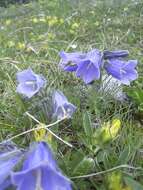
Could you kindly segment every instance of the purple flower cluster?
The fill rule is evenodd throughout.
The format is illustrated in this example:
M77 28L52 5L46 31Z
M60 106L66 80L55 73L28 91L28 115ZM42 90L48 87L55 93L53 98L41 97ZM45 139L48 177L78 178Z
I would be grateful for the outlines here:
M0 190L3 190L7 188L15 187L19 190L25 190L28 186L28 190L70 190L72 189L70 180L63 175L58 166L48 145L44 142L38 142L32 145L31 144L29 151L24 152L16 148L10 151L0 152ZM92 81L101 79L102 72L103 68L107 74L120 81L122 84L129 85L131 81L135 80L138 76L137 72L135 68L137 65L137 60L130 60L126 61L125 59L129 54L129 52L125 50L111 51L101 51L97 49L94 49L86 53L78 52L72 53L60 52L61 61L60 62L60 66L64 71L71 72L75 72L75 75L83 80L86 84L90 84ZM45 86L46 82L45 78L43 76L36 74L30 68L25 70L24 70L17 73L17 82L18 80L17 92L29 98L31 98L35 95ZM76 109L76 106L69 102L65 95L59 90L55 90L52 96L53 116L60 120L64 118L71 118ZM17 166L19 163L22 164L21 170L17 171Z
M135 68L137 64L137 60L129 60L127 61L123 59L129 55L129 53L127 50L107 51L100 52L97 48L86 53L77 52L73 53L65 53L63 50L60 54L61 59L60 66L64 71L73 72L75 72L76 76L80 78L87 84L91 83L92 81L97 80L100 78L101 74L101 70L102 68L106 70L107 74L119 80L124 84L129 85L131 81L135 80L138 76L137 72Z
M33 190L39 189L44 190L57 190L55 189L62 190L71 190L71 184L70 180L63 175L60 170L57 164L47 143L43 142L38 142L32 145L31 144L30 150L27 152L23 153L19 150L14 150L10 152L0 154L0 190L4 190L9 187L17 187L18 190L26 190L24 189ZM23 165L21 169L21 171L14 171L16 166L20 161L22 162L23 160Z
M17 88L17 92L24 95L29 98L30 98L40 91L41 88L45 85L45 81L47 81L41 76L36 74L31 70L33 69L27 69L17 73L17 79L19 84L18 84ZM57 117L57 119L67 118L71 118L72 114L75 112L76 108L72 103L68 102L68 100L65 96L61 91L58 90L54 92L52 97L53 109L53 116L56 117Z

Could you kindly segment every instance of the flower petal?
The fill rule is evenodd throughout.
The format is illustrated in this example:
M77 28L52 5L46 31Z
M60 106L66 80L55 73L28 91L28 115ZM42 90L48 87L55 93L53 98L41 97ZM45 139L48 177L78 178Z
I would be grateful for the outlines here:
M71 72L76 71L77 67L77 65L80 61L86 57L86 54L84 53L79 52L67 53L63 51L62 50L59 54L62 60L60 62L60 66L63 70Z
M53 113L54 111L53 115L55 118L55 116L59 119L61 119L65 117L70 118L71 118L72 114L75 112L76 108L76 106L75 106L69 102L68 101L67 99L61 91L55 91L52 98L53 106Z
M58 167L54 159L51 151L47 144L44 142L38 142L40 143L35 143L35 147L31 147L31 149L28 154L28 158L24 161L24 163L22 171L16 172L12 172L11 176L13 184L16 185L18 190L25 190L28 186L28 190L36 190L40 189L47 190L50 188L50 190L57 190L55 189L61 190L65 189L66 190L71 190L71 187L70 182L67 178L63 176Z
M19 83L17 87L17 92L26 96L29 98L30 98L37 93L40 89L41 88L44 86L45 82L45 81L44 77L41 76L34 73L31 69L28 69L17 73L17 79Z
M95 66L96 67L102 66L103 65L102 58L103 57L101 52L97 49L94 49L88 52L86 57L85 60L90 60L90 62L92 62Z
M34 84L27 85L24 83L20 83L17 87L17 92L26 96L29 98L30 98L34 95L39 91L39 89L36 84L32 85Z
M127 50L120 50L110 51L106 50L103 52L104 58L105 59L109 59L123 57L127 57L129 55L129 51Z
M100 70L98 66L96 68L94 64L88 61L84 61L86 62L81 62L78 66L77 72L76 73L77 77L79 77L83 79L86 84L88 84L92 82L93 80L101 78L100 77Z
M17 76L17 79L19 83L23 83L27 81L35 81L36 79L35 73L31 70L33 69L28 68L30 69L28 69L18 72L16 76Z
M136 70L135 69L135 68L137 64L137 60L132 60L126 61L119 59L111 59L109 60L108 61L106 66L105 64L105 68L107 72L107 73L111 75L122 82L123 84L128 85L130 84L130 81L132 81L136 79L137 79L138 75Z

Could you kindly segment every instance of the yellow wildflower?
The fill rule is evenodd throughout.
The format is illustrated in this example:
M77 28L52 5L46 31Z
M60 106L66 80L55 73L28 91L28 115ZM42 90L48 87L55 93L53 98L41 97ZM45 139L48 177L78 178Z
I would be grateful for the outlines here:
M15 46L15 42L11 41L8 41L7 45L10 49L11 48Z
M105 123L103 127L102 128L104 132L104 136L103 136L105 141L111 140L112 139L116 137L118 133L119 129L120 131L121 125L121 121L118 119L114 119L111 124L110 126L110 122Z
M17 44L17 48L21 50L25 49L26 45L24 43L18 42Z
M7 19L5 23L7 26L11 24L11 20L9 19L8 20Z
M120 172L112 172L111 174L110 172L110 176L109 174L107 178L108 180L108 189L111 190L122 190L122 185L123 187L122 182L122 176Z
M48 39L53 40L55 38L55 34L51 33L48 33Z
M54 17L50 17L48 20L48 22L49 26L52 26L58 23L58 19L55 15Z
M52 140L52 136L53 137L51 133L47 132L47 139L46 137L47 142L51 144Z
M33 18L32 21L34 23L38 23L38 19L37 18Z
M72 34L75 34L75 31L71 29L68 31Z
M46 129L42 128L43 129L36 130L34 131L34 135L35 141L42 141L44 138L46 134ZM39 128L43 126L44 128L44 125L43 124L39 124L38 126Z
M117 135L121 127L121 121L119 119L115 119L111 122L113 123L108 122L104 123L104 124L101 128L97 129L96 133L95 134L95 144L106 143L115 138Z
M65 23L64 22L64 21L61 17L59 20L60 25L61 24Z
M71 28L74 30L79 28L79 24L75 22L75 23L72 24Z

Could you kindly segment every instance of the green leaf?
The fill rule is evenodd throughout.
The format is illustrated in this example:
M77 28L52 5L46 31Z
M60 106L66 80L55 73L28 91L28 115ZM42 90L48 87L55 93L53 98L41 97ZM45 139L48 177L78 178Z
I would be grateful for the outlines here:
M89 137L92 135L93 131L92 129L90 116L88 112L85 112L83 115L83 123L85 134Z
M123 151L121 153L118 159L117 164L117 165L124 164L125 164L129 161L130 157L130 147L125 147Z
M141 184L130 177L124 177L124 178L126 185L132 188L132 190L143 190L143 185L141 185Z
M85 157L82 161L78 163L78 164L75 168L72 175L74 176L77 175L85 175L92 171L95 165L94 160L91 158L87 158Z

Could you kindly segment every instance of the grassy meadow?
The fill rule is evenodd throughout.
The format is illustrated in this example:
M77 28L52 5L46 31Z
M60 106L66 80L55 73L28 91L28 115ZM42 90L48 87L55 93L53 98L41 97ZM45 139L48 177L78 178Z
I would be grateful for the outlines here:
M54 150L55 156L61 169L66 176L72 180L73 189L78 190L143 190L143 1L141 0L79 0L39 0L39 1L21 5L10 5L6 8L0 7L0 114L0 143L11 138L19 147L24 148L28 146L30 142L35 141L37 133L32 132L13 138L16 135L33 128L38 127L37 123L30 117L26 113L28 112L42 123L47 125L56 121L51 116L51 90L58 89L64 93L70 102L78 107L72 118L68 120L67 119L49 128L56 134L64 140L72 144L72 148L57 140L55 137L48 133L41 139L48 142ZM68 52L81 51L85 52L95 48L102 50L107 50L126 49L130 51L129 59L137 59L139 63L137 69L140 77L129 86L122 86L127 98L124 102L115 99L110 92L106 93L102 93L96 90L96 81L90 85L85 85L81 79L76 78L74 74L62 71L59 67L60 58L58 53L62 50ZM16 80L16 73L30 67L36 73L43 75L46 79L46 87L30 100L22 96L16 92L17 81ZM110 133L105 130L110 126Z

